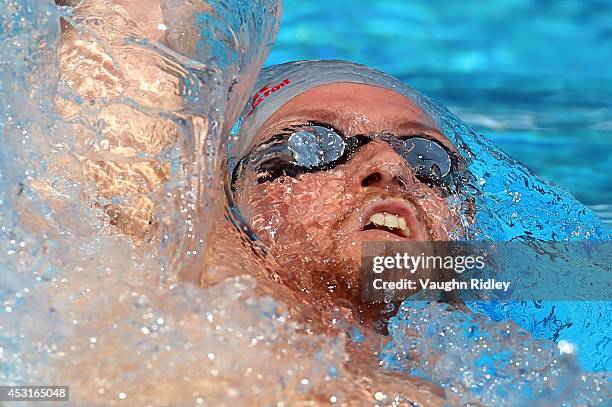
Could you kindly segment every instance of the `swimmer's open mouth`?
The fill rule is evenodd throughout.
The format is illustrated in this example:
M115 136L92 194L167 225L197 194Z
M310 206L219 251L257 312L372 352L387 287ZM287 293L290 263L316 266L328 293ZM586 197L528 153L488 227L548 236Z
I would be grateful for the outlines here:
M417 211L407 202L401 199L385 198L377 197L366 206L360 216L360 221L357 226L359 231L378 231L390 237L393 235L401 239L414 240L419 238L422 227L416 215Z
M388 232L398 236L408 238L412 236L410 229L408 228L406 220L401 216L396 215L384 212L378 212L369 217L363 230L379 230Z

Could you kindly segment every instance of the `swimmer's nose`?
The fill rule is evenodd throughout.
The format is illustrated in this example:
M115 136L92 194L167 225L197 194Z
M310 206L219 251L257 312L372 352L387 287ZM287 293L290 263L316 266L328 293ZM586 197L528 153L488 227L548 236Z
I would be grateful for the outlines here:
M352 183L358 187L374 187L383 188L391 186L397 186L406 189L414 178L412 171L407 163L391 146L384 142L379 140L375 140L367 145L354 155L350 161L349 169L352 173Z

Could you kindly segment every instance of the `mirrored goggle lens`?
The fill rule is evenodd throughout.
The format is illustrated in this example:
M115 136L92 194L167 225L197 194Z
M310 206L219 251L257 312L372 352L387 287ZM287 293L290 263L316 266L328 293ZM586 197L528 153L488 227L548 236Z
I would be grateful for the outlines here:
M346 143L340 135L331 129L320 126L313 125L307 129L300 130L292 134L287 141L287 147L292 152L294 164L310 169L323 167L339 159L345 152Z
M403 141L404 145L398 153L404 157L404 158L414 170L417 176L422 177L436 177L441 178L446 176L452 171L452 160L448 151L437 142L421 137L414 137Z

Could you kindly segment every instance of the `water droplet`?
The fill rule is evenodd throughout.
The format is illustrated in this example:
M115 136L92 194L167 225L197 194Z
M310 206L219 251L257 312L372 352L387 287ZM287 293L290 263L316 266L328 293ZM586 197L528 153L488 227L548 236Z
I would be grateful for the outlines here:
M379 391L380 392L376 392L374 396L377 401L382 401L386 399L387 397L387 395Z
M561 354L571 354L575 352L575 345L568 341L564 340L560 340L557 345L558 348Z

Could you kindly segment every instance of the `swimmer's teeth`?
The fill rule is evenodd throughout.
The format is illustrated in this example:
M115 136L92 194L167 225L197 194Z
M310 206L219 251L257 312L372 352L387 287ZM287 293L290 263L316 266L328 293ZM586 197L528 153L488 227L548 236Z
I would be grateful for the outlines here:
M385 214L383 213L377 213L373 215L372 215L369 220L368 223L373 223L378 226L383 226L385 223Z
M393 228L397 228L399 227L399 223L398 218L397 216L389 214L385 214L384 224L386 227Z
M408 231L407 225L405 219L402 217L400 217L399 220L399 228L403 231Z
M366 225L373 224L377 226L384 226L388 228L396 229L398 228L402 231L404 236L409 237L411 234L406 221L403 217L391 214L385 213L374 213L369 219Z

